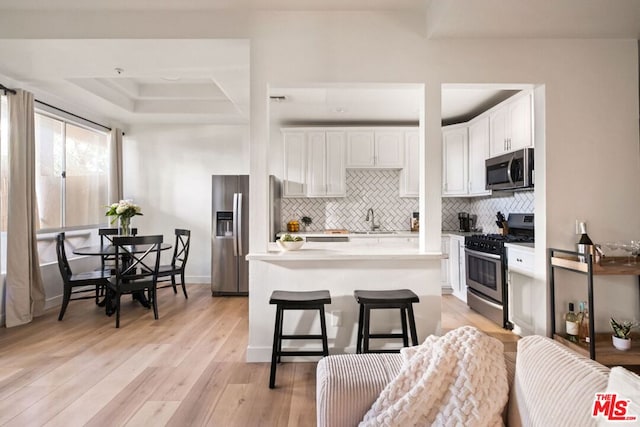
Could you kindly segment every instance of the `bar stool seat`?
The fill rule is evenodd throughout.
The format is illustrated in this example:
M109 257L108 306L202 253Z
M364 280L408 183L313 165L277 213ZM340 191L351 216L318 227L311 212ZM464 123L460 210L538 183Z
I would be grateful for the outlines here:
M402 338L404 347L409 346L408 335L410 332L413 345L418 345L417 335L415 321L412 304L419 302L419 298L413 291L406 289L399 289L397 290L358 290L354 291L354 297L360 306L359 313L357 344L356 353L363 353L375 352L384 353L392 353L399 352L399 350L383 350L369 351L369 339L392 338ZM370 312L375 309L400 309L402 330L402 333L370 334ZM407 319L409 323L409 332L407 329Z
M272 292L269 303L276 305L276 316L274 330L269 388L275 388L276 366L280 361L282 356L300 356L304 355L323 356L328 356L328 346L324 304L331 304L331 297L328 290L310 291L288 291L276 290ZM283 335L283 314L285 310L318 310L320 316L321 334L301 334ZM322 340L322 350L282 350L282 339L306 339L304 340L315 339Z

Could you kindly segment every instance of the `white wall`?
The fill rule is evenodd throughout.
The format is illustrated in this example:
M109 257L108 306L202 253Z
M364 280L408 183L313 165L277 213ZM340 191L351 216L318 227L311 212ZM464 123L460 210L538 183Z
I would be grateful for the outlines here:
M132 223L144 234L163 234L166 241L174 243L174 228L186 228L192 231L190 252L186 270L187 283L210 283L211 176L215 174L249 174L249 149L248 128L244 126L186 125L174 126L134 126L127 130L123 144L124 172L124 195L140 205L144 215L135 217Z

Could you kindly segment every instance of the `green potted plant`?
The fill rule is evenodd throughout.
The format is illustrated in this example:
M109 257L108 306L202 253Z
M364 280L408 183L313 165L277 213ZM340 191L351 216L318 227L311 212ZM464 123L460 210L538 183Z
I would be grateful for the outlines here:
M312 224L312 220L311 218L307 216L303 216L300 220L304 226L306 231L306 227L307 227Z
M630 321L618 322L612 316L610 319L610 324L613 331L612 339L613 345L616 348L623 351L631 349L631 341L630 334L631 330L634 326L634 323Z

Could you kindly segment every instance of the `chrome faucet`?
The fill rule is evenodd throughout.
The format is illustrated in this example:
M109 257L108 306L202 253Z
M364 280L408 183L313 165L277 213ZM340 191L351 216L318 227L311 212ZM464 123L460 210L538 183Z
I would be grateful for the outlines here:
M379 225L376 225L375 223L374 216L374 212L372 208L369 208L365 219L367 221L371 221L371 231L376 231L374 230L379 229Z

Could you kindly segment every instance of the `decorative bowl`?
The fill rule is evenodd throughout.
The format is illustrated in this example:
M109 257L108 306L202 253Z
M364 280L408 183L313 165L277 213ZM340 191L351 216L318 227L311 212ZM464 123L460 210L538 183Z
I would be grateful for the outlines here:
M291 251L298 250L302 247L305 242L304 240L296 241L287 241L277 240L277 243L281 250L286 251Z

